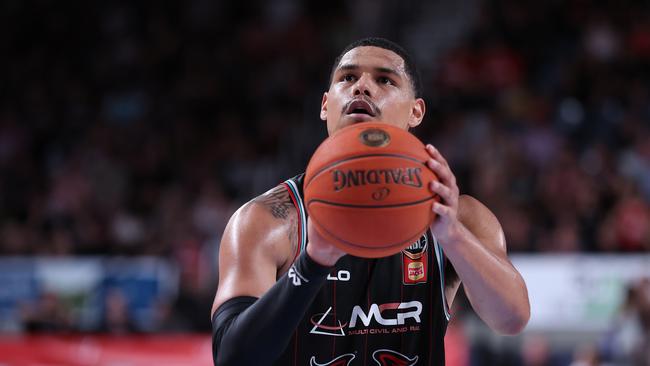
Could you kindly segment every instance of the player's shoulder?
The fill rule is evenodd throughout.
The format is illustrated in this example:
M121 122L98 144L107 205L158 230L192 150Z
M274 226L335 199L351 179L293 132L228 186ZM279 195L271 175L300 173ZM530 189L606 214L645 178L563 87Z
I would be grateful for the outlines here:
M504 235L502 227L497 217L487 206L477 199L469 195L464 194L459 196L458 215L458 220L462 223L475 235L480 238L488 239L488 241L496 243L495 245L499 247L505 247Z
M459 217L460 218L474 219L472 218L486 219L491 221L494 220L498 223L497 219L493 212L484 204L480 201L474 197L466 194L459 195L459 205L458 209Z
M477 199L469 195L464 194L459 196L458 219L464 224L470 228L474 228L474 230L488 231L493 232L494 235L501 235L498 233L502 230L500 222L496 216L487 206Z
M278 258L283 262L294 252L297 245L297 235L298 229L296 225L298 221L297 212L287 188L283 183L254 198L243 205L231 217L221 244L231 246L233 251L243 251L262 250Z
M235 213L231 219L232 220L247 227L254 227L259 226L263 227L274 226L280 226L293 220L297 214L290 194L287 188L284 184L279 184L242 205Z

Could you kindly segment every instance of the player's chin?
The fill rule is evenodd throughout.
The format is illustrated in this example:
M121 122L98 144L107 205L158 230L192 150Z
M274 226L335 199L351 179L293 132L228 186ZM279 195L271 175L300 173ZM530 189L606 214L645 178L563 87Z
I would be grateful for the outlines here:
M364 122L377 122L380 120L376 117L368 114L360 113L351 113L353 114L348 114L343 117L343 125L346 126Z
M379 118L366 114L348 114L340 116L341 117L336 124L335 132L342 129L359 123L368 122L382 122Z

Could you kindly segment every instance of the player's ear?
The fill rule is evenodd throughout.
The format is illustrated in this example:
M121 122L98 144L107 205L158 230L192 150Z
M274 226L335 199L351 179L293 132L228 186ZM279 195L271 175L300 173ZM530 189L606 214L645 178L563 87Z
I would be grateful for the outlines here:
M327 92L324 92L321 104L320 119L324 121L328 120L327 119L327 96L328 96Z
M411 113L411 117L409 121L409 127L411 128L415 127L421 123L425 114L426 110L425 101L421 98L417 98L414 103L412 107Z

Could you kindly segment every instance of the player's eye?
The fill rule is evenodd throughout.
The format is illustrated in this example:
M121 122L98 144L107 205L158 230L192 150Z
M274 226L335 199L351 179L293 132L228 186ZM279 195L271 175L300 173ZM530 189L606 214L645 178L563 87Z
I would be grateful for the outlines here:
M381 84L392 85L394 85L394 83L390 78L381 76L377 80L377 82Z
M341 80L343 81L350 82L354 82L356 79L356 77L352 74L346 74L342 76Z

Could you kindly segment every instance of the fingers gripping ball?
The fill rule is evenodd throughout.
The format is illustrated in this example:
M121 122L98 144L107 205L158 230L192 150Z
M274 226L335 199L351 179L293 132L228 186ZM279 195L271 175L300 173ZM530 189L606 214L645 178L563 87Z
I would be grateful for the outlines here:
M436 198L429 188L429 183L438 178L425 164L429 157L422 142L408 132L384 123L369 122L352 125L337 132L324 141L315 152L307 167L304 189L307 209L314 226L322 236L347 253L361 257L377 258L394 254L416 241L425 231L435 217L431 207Z

